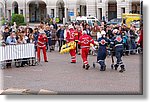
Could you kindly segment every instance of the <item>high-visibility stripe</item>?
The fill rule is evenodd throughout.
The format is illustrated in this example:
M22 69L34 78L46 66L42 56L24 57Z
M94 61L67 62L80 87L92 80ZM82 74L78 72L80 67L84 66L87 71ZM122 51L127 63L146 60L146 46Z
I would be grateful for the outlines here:
M36 46L41 47L45 47L46 45L41 46L39 45Z
M124 45L122 44L119 44L115 45L115 47Z
M104 60L98 60L98 62L104 62Z
M81 46L81 48L91 48L88 46Z
M38 41L38 43L43 44L45 43Z
M88 61L84 61L84 64L88 64Z

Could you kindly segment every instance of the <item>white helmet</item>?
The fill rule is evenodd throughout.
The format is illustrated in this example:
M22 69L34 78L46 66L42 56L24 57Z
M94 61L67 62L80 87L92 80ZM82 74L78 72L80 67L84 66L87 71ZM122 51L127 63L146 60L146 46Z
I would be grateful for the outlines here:
M119 32L117 31L119 30L115 29L113 30L113 34L115 34Z
M44 30L39 30L40 35L41 34L45 34Z
M68 26L69 29L73 28L75 28L71 25Z
M50 28L54 28L54 26L52 25L50 25Z
M88 33L84 30L82 33L83 35Z
M104 35L107 33L103 30L102 32L101 30L101 34Z

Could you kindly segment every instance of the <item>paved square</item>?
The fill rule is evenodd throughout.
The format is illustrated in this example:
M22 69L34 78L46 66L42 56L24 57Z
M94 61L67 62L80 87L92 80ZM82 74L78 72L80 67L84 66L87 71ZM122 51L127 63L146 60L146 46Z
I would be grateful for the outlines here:
M106 62L107 68L105 72L100 72L99 69L99 65L96 65L96 69L92 67L92 63L96 61L96 56L89 55L89 62L91 66L89 70L84 70L82 67L82 63L80 55L77 55L77 63L75 64L71 64L70 62L70 58L69 54L64 54L62 55L57 52L47 52L49 61L48 63L41 62L40 65L36 66L19 68L6 69L2 70L4 75L3 74L4 80L4 90L11 88L23 89L27 89L31 91L35 91L36 92L41 90L48 90L45 92L53 92L59 94L142 94L142 62L142 56L140 55L136 55L124 56L123 58L125 65L126 70L124 73L120 73L117 71L111 69L110 66L111 62L111 58L107 56Z

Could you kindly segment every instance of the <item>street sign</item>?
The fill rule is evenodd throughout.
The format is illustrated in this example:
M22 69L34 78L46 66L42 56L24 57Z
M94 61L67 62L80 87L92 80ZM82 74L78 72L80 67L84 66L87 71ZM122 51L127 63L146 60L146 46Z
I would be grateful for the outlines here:
M72 12L69 12L69 16L74 16L74 12L70 11Z

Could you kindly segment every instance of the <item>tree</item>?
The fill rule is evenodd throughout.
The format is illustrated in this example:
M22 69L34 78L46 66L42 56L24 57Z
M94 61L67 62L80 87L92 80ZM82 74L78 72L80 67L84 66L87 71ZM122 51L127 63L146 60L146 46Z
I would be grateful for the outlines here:
M12 17L12 25L14 21L15 22L16 22L17 25L20 25L24 23L24 16L20 14L14 14Z

